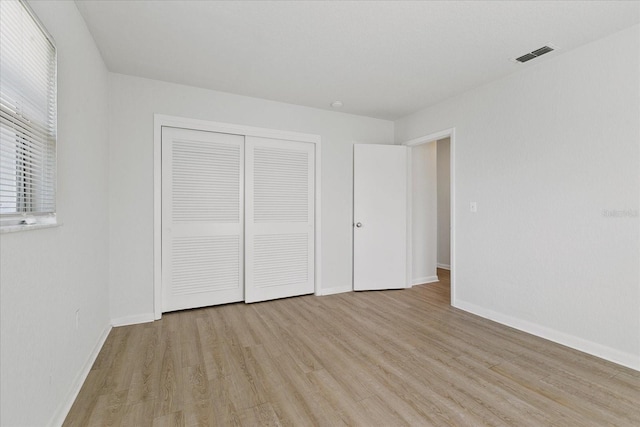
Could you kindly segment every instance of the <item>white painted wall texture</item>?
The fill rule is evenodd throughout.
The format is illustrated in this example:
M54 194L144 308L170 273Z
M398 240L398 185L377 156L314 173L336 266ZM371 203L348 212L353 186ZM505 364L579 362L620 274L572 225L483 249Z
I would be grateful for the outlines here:
M2 331L0 341L0 377L1 389L0 426L40 426L61 424L76 387L80 384L93 352L109 329L108 290L108 109L108 82L107 71L93 40L73 2L31 2L32 7L56 41L58 54L58 162L57 207L61 227L0 235L0 311ZM75 325L75 311L79 309L79 329Z
M412 270L411 285L437 281L437 275L437 214L437 153L436 142L410 147L411 153L411 189L412 197L411 210Z
M450 138L437 141L437 216L438 238L437 261L439 267L447 268L450 267L450 172Z
M640 28L636 26L571 51L524 65L522 71L396 121L395 135L398 143L455 126L456 202L456 306L640 370L640 220L638 216L640 189L640 81L639 76ZM469 213L469 201L478 201L478 213ZM621 211L615 217L607 213Z
M307 133L320 135L322 139L322 274L323 292L349 291L352 287L352 205L353 143L393 143L393 122L344 114L151 80L117 74L110 74L110 232L110 303L112 319L118 324L153 316L153 114L157 113L220 122Z

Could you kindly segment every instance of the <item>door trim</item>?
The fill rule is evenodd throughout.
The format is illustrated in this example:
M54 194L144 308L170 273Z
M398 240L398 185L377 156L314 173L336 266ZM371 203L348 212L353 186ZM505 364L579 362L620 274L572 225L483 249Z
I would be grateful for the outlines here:
M161 318L162 276L162 241L161 237L162 225L161 205L162 189L161 145L162 139L162 127L171 127L187 129L276 139L280 139L313 143L315 147L315 221L314 225L315 235L314 273L315 295L321 295L321 155L321 137L317 135L240 125L224 123L159 114L154 114L154 215L153 219L154 229L154 247L153 264L154 276L153 280L154 286L153 297L154 317L155 321Z
M450 278L451 294L451 299L450 304L457 307L457 302L455 282L456 273L456 258L455 254L456 242L455 199L455 137L456 129L454 127L406 141L400 144L409 147L413 147L437 141L449 137L450 139L450 224L451 228L450 233L450 268L451 274ZM411 162L409 162L408 175L408 236L411 237L412 227L412 206L413 198L411 182ZM411 286L411 278L413 253L412 240L408 237L407 242L408 255L407 263L409 286ZM412 152L409 156L411 159Z

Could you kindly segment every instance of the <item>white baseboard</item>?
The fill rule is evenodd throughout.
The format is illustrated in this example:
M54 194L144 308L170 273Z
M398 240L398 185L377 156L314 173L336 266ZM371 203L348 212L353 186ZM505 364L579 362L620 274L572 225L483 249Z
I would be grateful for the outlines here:
M133 315L112 319L111 323L113 327L116 327L130 325L144 323L152 322L156 319L154 313L144 313L146 314Z
M438 263L437 266L437 268L448 270L452 269L451 268L449 264L444 264Z
M411 286L413 286L421 284L425 284L429 283L438 282L439 280L437 276L424 276L426 277L421 277L413 279L411 283Z
M50 424L52 426L62 426L66 417L77 397L83 384L87 377L112 328L111 326L107 326L103 331L97 342L79 373L77 375L73 382L69 393L63 403L56 412Z
M321 296L325 296L334 294L350 292L353 290L351 286L347 287L344 286L340 287L334 287L321 289L319 293L317 295Z
M597 343L527 321L487 309L465 301L455 300L452 305L457 308L488 319L531 334L609 361L635 370L640 371L640 355L636 355L628 353Z

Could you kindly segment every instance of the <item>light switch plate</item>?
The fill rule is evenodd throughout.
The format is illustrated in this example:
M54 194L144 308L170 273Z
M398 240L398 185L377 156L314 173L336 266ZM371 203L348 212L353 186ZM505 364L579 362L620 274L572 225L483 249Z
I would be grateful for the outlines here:
M477 212L477 202L472 201L471 203L470 201L470 212L475 213Z

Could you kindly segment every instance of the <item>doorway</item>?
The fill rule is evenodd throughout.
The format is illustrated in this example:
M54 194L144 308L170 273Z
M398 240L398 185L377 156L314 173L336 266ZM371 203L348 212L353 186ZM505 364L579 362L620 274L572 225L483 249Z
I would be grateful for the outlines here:
M450 136L432 143L436 145L436 161L437 209L437 262L438 276L440 276L440 270L450 271L450 267L451 219L451 199L450 195L451 191L450 178Z
M449 129L444 131L428 135L408 141L402 144L411 148L409 203L409 252L408 257L410 277L409 286L440 281L440 276L450 282L451 290L451 304L455 306L455 166L455 129Z

